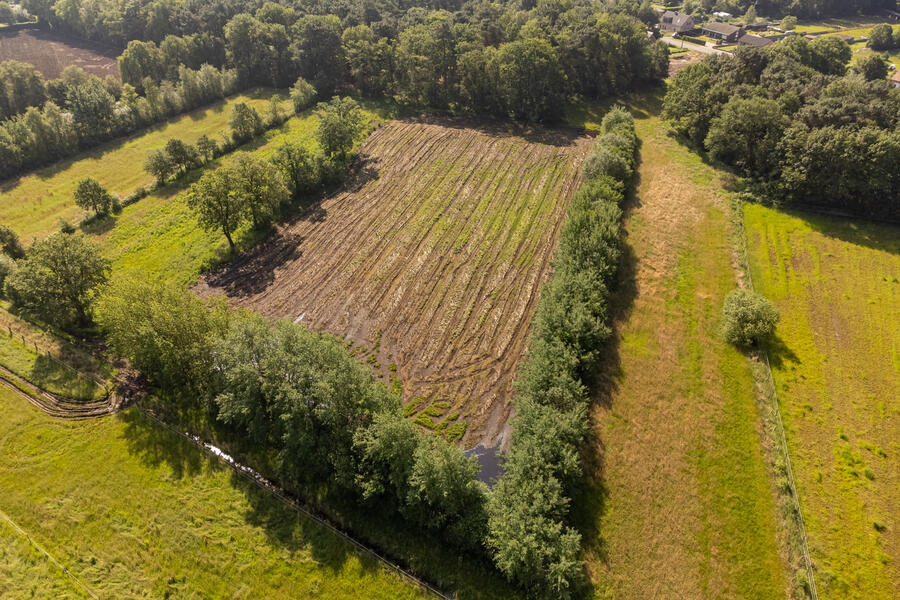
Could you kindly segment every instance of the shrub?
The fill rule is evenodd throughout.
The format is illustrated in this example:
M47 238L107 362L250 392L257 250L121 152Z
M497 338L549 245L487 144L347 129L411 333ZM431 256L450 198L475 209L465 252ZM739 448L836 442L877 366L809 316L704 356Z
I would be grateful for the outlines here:
M583 168L583 177L588 180L603 176L609 176L619 180L625 181L631 178L632 172L625 159L610 148L602 147L594 150L585 162Z
M0 296L5 296L4 291L4 285L7 278L10 275L16 270L16 264L14 260L4 254L0 254Z
M4 225L0 225L0 252L14 259L18 259L25 256L25 250L21 243L17 234L10 228Z
M723 327L725 339L730 343L739 346L750 346L764 341L773 334L779 315L774 306L765 298L747 290L739 289L731 292L726 298L723 309Z
M311 107L315 101L317 92L314 86L301 77L299 78L291 89L290 96L294 107L295 113L299 113Z

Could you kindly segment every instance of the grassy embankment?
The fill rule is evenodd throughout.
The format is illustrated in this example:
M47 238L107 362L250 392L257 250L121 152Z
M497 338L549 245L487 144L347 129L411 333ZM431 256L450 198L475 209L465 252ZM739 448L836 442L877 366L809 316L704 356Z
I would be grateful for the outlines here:
M596 460L593 484L580 510L585 526L590 569L597 598L673 597L696 598L784 598L788 584L780 548L782 534L776 513L772 480L766 468L757 427L759 419L751 374L745 357L722 341L719 331L723 298L736 284L729 240L728 206L717 171L666 134L654 100L633 107L642 148L636 197L626 214L627 260L616 312L617 348L612 349L602 374L593 416ZM592 125L592 112L584 109L578 119Z
M817 567L820 598L826 599L893 599L900 595L900 490L896 484L900 465L900 238L900 227L808 214L782 212L749 204L744 210L752 275L757 290L774 301L781 313L777 339L771 351L772 366L813 559Z
M260 492L181 438L148 424L133 409L112 418L74 422L50 419L8 389L0 388L0 409L5 416L0 425L0 508L98 595L105 598L177 597L282 598L420 598L424 594L322 527L292 511L269 494ZM72 590L24 544L2 528L5 550L0 552L0 591L14 597L57 598Z

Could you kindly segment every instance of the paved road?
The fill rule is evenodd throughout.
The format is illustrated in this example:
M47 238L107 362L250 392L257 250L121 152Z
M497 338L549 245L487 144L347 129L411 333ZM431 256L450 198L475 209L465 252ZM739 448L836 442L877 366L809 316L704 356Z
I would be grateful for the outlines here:
M685 47L683 48L706 54L727 54L724 51L709 47L695 44L672 38L673 37L662 37L661 40L672 46L679 47Z

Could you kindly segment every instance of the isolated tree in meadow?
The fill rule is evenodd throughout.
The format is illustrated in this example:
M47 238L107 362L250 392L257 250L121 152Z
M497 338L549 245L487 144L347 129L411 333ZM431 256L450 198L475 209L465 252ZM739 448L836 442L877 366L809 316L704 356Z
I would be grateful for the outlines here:
M187 196L187 204L198 212L198 223L207 231L220 230L225 236L232 251L236 248L231 234L245 221L247 210L246 200L240 188L240 177L232 170L225 167L206 173L192 186Z
M13 259L19 259L25 257L25 250L21 243L17 234L12 229L5 225L0 225L0 252L8 256Z
M57 233L35 242L29 248L24 259L18 262L18 268L6 281L6 291L13 304L37 315L49 323L65 328L74 325L83 326L89 324L92 304L98 287L106 281L109 264L101 255L98 248L82 234L69 235Z
M260 159L248 153L238 153L232 163L232 169L236 176L239 190L242 195L245 206L255 229L260 229L270 224L274 218L278 208L282 203L287 201L290 195L277 168L269 161Z
M893 37L893 31L891 26L886 23L880 23L871 29L868 36L867 46L872 49L878 51L893 48L896 42Z
M175 167L169 155L164 150L155 150L148 155L144 164L144 170L154 176L157 180L157 184L161 185L175 172Z
M317 138L326 156L345 158L352 148L355 140L362 130L363 126L363 114L357 102L353 99L348 97L340 98L336 96L326 103L318 103L320 120L317 131Z
M723 330L726 341L737 346L750 346L764 341L774 333L775 327L780 317L775 307L764 297L748 290L738 289L732 291L726 298L723 308Z
M785 31L791 31L795 29L797 25L797 18L793 16L790 15L783 17L780 24L780 28Z
M85 178L80 180L74 193L74 197L76 205L85 210L94 211L97 215L102 216L108 214L112 208L114 201L113 196L93 178Z
M314 86L301 77L297 79L290 92L290 97L294 107L295 113L300 113L313 105L317 93Z
M215 158L219 151L219 145L205 134L197 140L196 147L199 155L204 163L208 162L214 158Z
M197 150L194 146L187 144L181 140L176 138L170 138L165 145L165 152L168 156L173 166L184 172L197 165L198 161L198 155Z
M299 144L288 142L278 148L273 158L273 163L280 172L283 180L288 189L294 198L298 199L303 195L312 191L320 184L321 178L320 174L321 166L320 155L315 154Z
M233 110L230 121L230 127L236 142L241 143L248 141L263 130L263 124L262 119L256 110L244 102L241 102L236 104Z

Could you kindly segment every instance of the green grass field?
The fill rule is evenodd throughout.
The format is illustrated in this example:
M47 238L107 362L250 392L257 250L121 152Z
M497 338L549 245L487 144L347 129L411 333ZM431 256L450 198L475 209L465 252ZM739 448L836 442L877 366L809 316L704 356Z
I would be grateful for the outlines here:
M239 102L247 102L263 114L268 106L268 98L277 91L269 89L232 97L223 102L199 109L139 132L127 138L106 144L97 149L60 162L20 178L0 183L0 222L12 227L26 243L35 235L41 237L57 229L60 217L75 223L79 222L85 211L75 206L72 195L79 179L92 176L112 192L123 197L138 187L153 184L154 178L142 169L146 155L153 150L162 148L170 138L179 138L191 144L205 134L221 143L221 133L227 133L232 106Z
M314 522L300 516L270 495L249 486L222 465L182 439L150 423L132 409L116 417L76 422L49 419L7 388L0 388L0 490L0 509L102 598L385 598L424 598L422 593ZM75 589L0 523L0 596L14 598L80 597Z
M723 342L719 331L722 301L736 283L730 248L728 207L717 171L671 137L657 115L658 107L651 99L632 107L641 141L638 196L626 216L628 267L618 298L616 336L620 340L604 368L593 417L597 441L594 490L580 511L585 526L596 599L653 598L785 598L788 583L779 540L783 539L770 475L763 456L752 376L746 358Z
M821 599L884 599L900 597L900 488L897 476L900 471L900 228L809 214L782 212L750 204L744 209L752 274L757 290L775 302L782 315L772 353L772 365L813 558L817 568Z
M62 600L89 598L89 596L58 567L39 551L4 519L0 518L0 589L2 597L35 598L50 598Z

